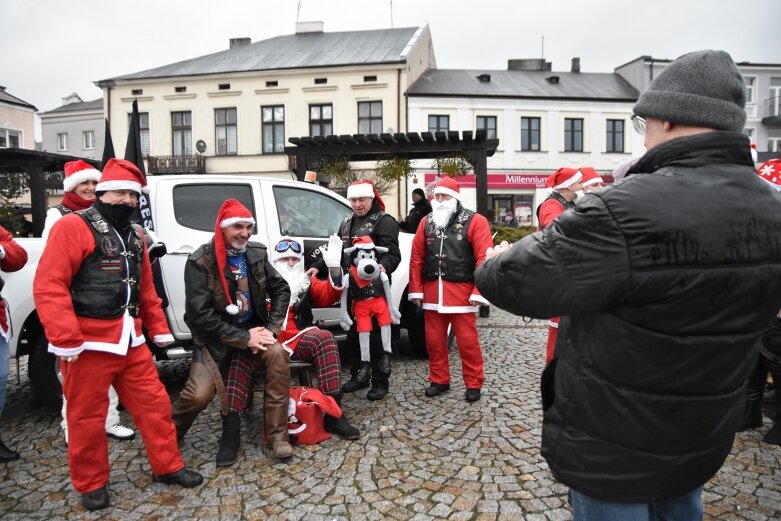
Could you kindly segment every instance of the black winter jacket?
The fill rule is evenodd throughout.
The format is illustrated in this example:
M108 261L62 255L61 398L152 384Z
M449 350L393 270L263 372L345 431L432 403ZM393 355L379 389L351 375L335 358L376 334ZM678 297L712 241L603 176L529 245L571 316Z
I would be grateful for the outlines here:
M413 207L410 211L405 222L405 231L409 233L415 234L420 223L432 210L432 206L428 200L424 198L413 204Z
M246 349L251 335L245 328L237 325L237 316L229 315L225 310L228 303L218 276L213 239L199 248L189 256L185 268L186 315L185 320L193 335L194 344L198 347L205 346L218 366L223 365L231 348ZM290 292L287 282L269 262L265 245L255 242L248 242L246 249L250 293L257 320L250 320L250 324L265 327L277 335L280 330L289 306ZM225 274L229 291L235 295L236 284L231 275L230 270L226 265ZM271 310L267 312L266 296L271 299Z
M757 340L781 306L781 196L765 185L753 169L747 137L735 133L719 131L670 140L649 150L623 181L583 197L546 228L517 242L509 252L486 261L475 273L480 293L493 304L517 314L540 318L562 316L557 342L558 356L543 377L544 418L541 451L557 479L582 493L607 501L643 501L649 498L685 494L712 478L727 457L743 413L746 379L755 360Z

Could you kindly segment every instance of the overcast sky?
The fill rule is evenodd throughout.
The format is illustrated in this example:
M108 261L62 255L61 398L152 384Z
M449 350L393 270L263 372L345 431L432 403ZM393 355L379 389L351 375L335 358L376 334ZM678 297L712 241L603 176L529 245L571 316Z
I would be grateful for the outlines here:
M75 91L86 101L102 97L93 81L152 68L227 49L231 37L250 37L253 42L293 32L300 3L299 21L323 21L326 32L430 25L438 68L504 69L508 59L544 57L553 63L553 70L569 71L571 57L580 56L582 72L607 72L642 55L671 59L690 51L707 48L726 49L736 62L781 63L781 0L323 0L124 0L0 0L0 83L10 93L46 112L61 105L61 98Z

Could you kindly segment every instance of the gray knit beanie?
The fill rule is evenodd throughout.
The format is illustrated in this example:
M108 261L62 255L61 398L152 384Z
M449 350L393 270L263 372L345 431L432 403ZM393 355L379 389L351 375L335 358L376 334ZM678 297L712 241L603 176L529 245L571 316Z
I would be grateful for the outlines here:
M727 52L713 50L703 50L681 56L664 69L641 95L633 110L637 115L678 124L741 132L746 120L745 103L746 97L744 80L737 67Z

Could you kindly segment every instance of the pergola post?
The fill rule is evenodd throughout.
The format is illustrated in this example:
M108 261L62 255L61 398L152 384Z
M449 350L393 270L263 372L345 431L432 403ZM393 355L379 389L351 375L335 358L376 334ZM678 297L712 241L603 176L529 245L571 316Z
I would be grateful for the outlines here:
M40 237L44 227L47 208L47 199L46 190L44 184L44 172L42 163L36 163L28 166L26 173L29 178L29 186L31 201L31 212L34 236Z

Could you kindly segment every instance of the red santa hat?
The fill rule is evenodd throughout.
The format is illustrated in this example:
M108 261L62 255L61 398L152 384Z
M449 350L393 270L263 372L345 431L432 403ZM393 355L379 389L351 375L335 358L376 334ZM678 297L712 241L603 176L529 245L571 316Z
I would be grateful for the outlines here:
M581 167L577 170L582 174L581 180L582 179L581 183L583 187L598 183L602 183L604 182L602 178L593 167Z
M360 181L356 181L350 184L347 189L347 199L366 198L374 198L381 210L385 211L385 205L371 180L362 180Z
M378 252L383 253L387 252L389 250L387 248L375 245L370 235L356 237L353 241L353 246L344 249L344 253L349 254L356 250L370 250L374 249Z
M460 185L456 180L448 176L446 176L439 179L436 184L433 191L434 195L438 194L442 194L449 195L458 200L460 200Z
M758 175L773 188L777 191L781 192L781 158L777 158L775 159L770 159L761 165L758 170Z
M91 180L99 183L102 173L83 160L65 162L64 169L65 177L63 181L63 188L65 192L71 192L78 185L86 181Z
M562 167L548 177L545 184L546 188L552 188L555 190L559 190L567 188L578 182L582 178L582 174L577 170L570 168Z
M292 257L296 258L303 262L304 258L303 251L303 245L298 241L288 236L285 236L277 242L272 251L269 252L269 260L273 263L277 262L278 260Z
M244 223L255 224L255 220L249 210L240 202L234 199L228 199L221 206L218 212L215 224L214 245L214 253L216 260L220 281L228 303L225 309L227 313L234 315L238 313L239 309L233 302L224 273L227 262L226 246L223 233L224 229L236 223Z
M147 185L145 177L136 166L135 164L128 160L112 158L105 165L99 181L95 189L96 192L102 192L114 190L123 190L128 189L136 191L139 195L143 192L148 192L143 188Z

